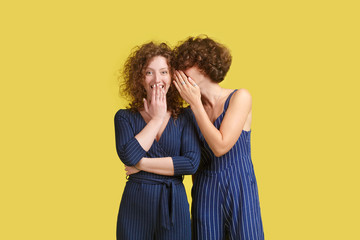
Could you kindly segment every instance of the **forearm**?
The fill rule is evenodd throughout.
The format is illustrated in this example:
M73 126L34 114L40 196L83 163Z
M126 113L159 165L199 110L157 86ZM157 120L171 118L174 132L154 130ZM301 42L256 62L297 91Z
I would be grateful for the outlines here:
M151 119L144 128L143 130L138 133L135 137L141 146L145 151L148 151L151 147L155 138L156 138L156 134L157 134L163 122L163 120L161 119Z
M173 161L171 157L155 158L147 158L143 157L136 165L136 168L140 169L140 170L156 174L168 176L173 176L174 174L174 168Z

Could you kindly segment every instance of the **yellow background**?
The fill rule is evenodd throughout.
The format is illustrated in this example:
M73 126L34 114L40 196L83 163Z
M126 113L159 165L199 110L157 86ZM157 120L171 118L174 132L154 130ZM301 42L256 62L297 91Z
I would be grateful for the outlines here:
M356 1L309 1L235 1L128 1L19 1L0 2L1 35L0 39L1 121L0 181L1 186L0 209L0 239L53 239L96 239L100 240L115 239L116 216L125 182L123 167L115 151L113 117L116 111L127 103L118 96L116 73L133 47L151 40L166 41L172 46L187 37L204 33L229 47L233 55L233 64L222 86L230 88L247 88L253 97L252 152L259 190L265 236L267 240L324 239L360 239L359 230L359 165L359 99L360 62L359 35L359 6ZM189 194L192 182L187 177L186 186Z

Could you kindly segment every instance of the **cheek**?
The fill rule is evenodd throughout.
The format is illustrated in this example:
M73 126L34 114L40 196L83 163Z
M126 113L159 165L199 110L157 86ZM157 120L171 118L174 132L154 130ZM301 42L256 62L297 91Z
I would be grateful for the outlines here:
M196 77L196 75L191 72L184 72L186 76L192 78L194 80Z
M168 91L172 83L172 80L170 76L167 77L165 83L166 81L166 93Z
M170 75L168 75L164 77L163 81L168 85L171 83L171 79Z
M152 80L152 76L145 76L145 78L143 82L144 85L148 85Z
M194 74L193 78L192 76L191 78L196 82L201 81L203 77L203 75L199 74Z

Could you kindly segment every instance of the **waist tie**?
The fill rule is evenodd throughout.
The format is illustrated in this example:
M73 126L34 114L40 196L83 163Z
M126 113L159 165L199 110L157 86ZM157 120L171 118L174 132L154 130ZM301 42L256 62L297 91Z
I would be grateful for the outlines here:
M160 179L152 179L131 175L128 180L131 181L138 183L150 184L155 185L162 185L161 195L160 197L161 201L160 212L160 218L161 226L168 230L170 229L170 228L174 223L174 215L175 199L177 196L177 192L175 186L182 183L182 178ZM170 206L170 202L167 198L169 189L171 191L171 195L170 196L171 200L171 204Z

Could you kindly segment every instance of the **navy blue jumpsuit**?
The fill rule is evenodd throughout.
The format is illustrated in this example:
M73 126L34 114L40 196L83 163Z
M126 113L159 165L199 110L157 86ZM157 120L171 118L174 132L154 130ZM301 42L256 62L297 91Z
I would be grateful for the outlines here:
M122 197L118 214L117 229L117 239L127 240L166 239L191 239L191 224L190 219L189 206L184 186L182 182L182 175L187 174L193 174L197 170L200 160L200 147L198 137L196 133L196 128L187 109L182 112L175 121L171 116L167 125L158 142L155 139L150 149L146 152L140 145L135 136L147 125L139 112L132 112L129 110L119 110L115 116L115 124L116 146L117 152L122 162L126 165L131 166L135 165L144 157L153 158L168 157L172 157L174 168L174 176L164 176L142 171L130 176L126 184Z
M206 240L234 239L239 240L257 240L264 239L264 236L259 201L257 185L251 158L250 145L250 131L242 131L241 135L231 150L224 155L220 157L215 156L198 128L201 144L201 163L195 177L192 190L192 201L193 239ZM225 103L223 112L214 123L215 127L219 129L229 104L231 97L236 90L230 94Z

